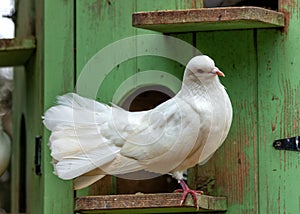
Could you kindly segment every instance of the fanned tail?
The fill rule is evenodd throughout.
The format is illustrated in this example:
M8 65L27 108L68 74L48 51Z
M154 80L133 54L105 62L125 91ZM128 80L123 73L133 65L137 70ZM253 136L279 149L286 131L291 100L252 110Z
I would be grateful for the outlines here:
M111 121L111 107L83 97L73 93L71 93L58 97L58 105L50 108L45 114L43 122L48 129L52 131L49 144L54 161L53 161L55 172L61 179L71 179L82 175L100 166L108 163L112 161L120 151L120 147L115 146L112 140L107 138L116 135L109 125L109 121ZM89 179L91 181L102 177L99 175ZM85 186L81 184L77 186ZM81 183L79 178L79 183Z
M106 121L109 121L111 113L111 107L105 104L100 103L90 99L82 97L74 93L69 93L64 95L57 98L58 105L50 108L45 113L43 117L43 122L47 129L52 131L63 126L75 126L83 125L83 126L100 124Z

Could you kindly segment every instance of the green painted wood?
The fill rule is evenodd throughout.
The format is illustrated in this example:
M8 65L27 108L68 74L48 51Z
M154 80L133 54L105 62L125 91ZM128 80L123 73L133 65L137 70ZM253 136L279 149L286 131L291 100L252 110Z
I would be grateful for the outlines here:
M104 47L114 42L127 37L137 35L137 30L131 27L131 15L134 11L148 8L152 8L154 10L170 8L171 9L177 9L183 7L185 8L190 7L195 7L200 5L199 1L194 0L184 1L174 0L162 1L158 0L152 1L145 0L131 1L131 3L119 1L101 1L89 1L88 2L80 1L77 4L77 35L76 33L77 43L77 78L78 80L84 66L91 58L95 54ZM119 66L120 62L115 62L115 66L118 67L119 73L118 77L114 81L115 85L119 85L120 83L118 79L123 80L135 73L136 73L135 59L133 59L132 64L128 65L130 67L126 68L124 64ZM101 89L99 93L104 92L98 95L102 101L109 102L111 94L106 95L106 91L114 91L114 86L109 84L108 88ZM124 75L119 69L126 71L125 76L119 76ZM138 34L146 32L144 31L139 31ZM135 66L132 72L131 65ZM98 84L96 79L94 84ZM117 13L120 9L122 12ZM99 17L96 20L95 17ZM106 87L105 85L100 87Z
M282 30L239 30L176 34L171 35L195 44L204 53L215 59L217 65L227 76L221 80L226 87L231 98L234 110L233 124L227 140L221 148L205 166L193 168L190 172L188 178L193 187L204 190L206 194L228 197L228 213L299 213L299 156L296 152L277 151L272 148L272 143L275 139L299 135L299 109L300 81L298 71L300 61L298 51L299 47L299 6L288 0L281 2L280 11L286 13L286 27ZM31 57L23 70L19 69L15 76L14 109L14 142L22 141L20 130L22 114L25 119L27 152L26 167L27 213L72 213L74 199L71 181L62 181L53 174L50 153L46 143L50 133L43 128L40 118L45 109L53 105L57 95L73 90L75 77L79 79L85 65L99 50L115 41L134 35L157 32L132 28L131 13L142 11L171 10L198 8L199 1L188 0L161 1L157 0L113 1L100 0L84 1L69 2L55 1L20 1L18 22L17 37L26 38L36 32L37 45L36 54ZM183 67L169 60L163 60L153 56L133 59L120 63L114 58L115 68L107 75L101 84L96 78L85 84L99 84L96 99L105 102L111 101L121 83L138 72L142 72L148 69L171 70L174 76L181 78ZM19 213L20 163L20 149L17 144L13 144L12 171L12 213ZM39 135L43 135L42 158L43 156L42 177L34 174L34 138ZM116 179L108 179L108 183L107 193L116 193ZM34 10L37 29L33 29L32 20ZM92 192L88 189L83 192L76 191L77 196ZM92 193L101 193L101 189L94 189ZM74 48L76 48L76 61L74 61ZM152 212L152 209L137 211ZM176 211L167 209L158 212Z
M163 0L165 1L157 0L135 0L136 2L136 8L135 12L147 11L151 11L170 10L177 10L192 9L203 8L204 2L203 4L203 0Z
M24 68L15 68L14 72L14 79L13 102L13 115L12 113L13 119L13 133L11 165L11 208L10 213L19 213L19 202L21 185L20 184L20 180L23 179L20 174L21 162L20 158L21 148L20 144L26 144L26 139L23 139L24 136L21 136L22 120L22 116L25 110L25 106L21 104L26 103L26 97L24 92L26 91L25 80L25 72ZM20 105L16 105L17 102Z
M299 135L299 106L300 84L298 72L299 61L297 51L299 42L298 33L299 18L293 14L299 12L299 7L289 5L284 8L290 13L289 24L284 31L274 30L255 30L246 38L236 31L232 32L200 33L205 48L203 53L210 53L218 61L226 66L225 68L217 64L225 72L226 76L223 81L233 102L234 114L233 124L228 138L222 147L209 162L206 166L193 169L193 173L198 175L192 183L200 188L204 188L209 192L227 196L229 205L228 212L233 213L241 213L245 212L256 213L299 213L299 205L300 191L296 181L299 176L299 156L297 152L277 151L272 147L272 142L276 139ZM201 39L196 47L201 47ZM228 74L225 69L230 69ZM229 72L233 71L233 75Z
M33 69L33 61L36 56L32 56L29 61L26 62L26 67L18 67L14 69L13 111L13 139L12 148L11 171L11 208L10 213L23 213L29 210L32 205L29 202L28 198L32 196L32 200L36 202L35 209L42 210L43 204L42 199L42 191L40 191L40 185L36 185L40 182L40 178L32 175L32 163L34 151L33 145L35 136L41 133L40 115L42 107L40 102L40 98L37 94L39 90L37 90L34 94L32 89L41 83L42 71ZM16 2L18 12L17 25L23 27L17 27L15 33L17 38L34 38L34 26L30 25L33 23L34 11L33 7L34 3L33 1L17 1ZM24 40L19 40L20 44L24 44L27 48L32 47L36 43L32 40L27 40L23 43ZM35 111L35 114L31 115L27 114L28 107ZM29 101L26 94L29 90L30 87L31 97ZM27 134L27 129L30 129Z
M121 39L134 35L136 30L130 27L131 25L131 15L135 6L134 1L109 1L95 0L93 1L76 1L76 58L77 82L82 80L81 79L82 72L89 72L83 69L86 63L103 48L112 43ZM116 62L115 57L113 57L108 61L101 61L96 63L95 69L99 69L100 75L105 75L105 79L103 82L98 78L91 77L87 82L83 82L83 84L94 85L97 91L93 91L84 95L107 103L111 101L115 90L117 89L120 82L136 72L136 61L135 59L127 61L126 63ZM91 191L94 193L110 194L115 193L115 179L113 178L100 181L100 185L95 185ZM90 190L76 191L76 196L85 195ZM112 72L104 68L106 64L112 64L114 68ZM104 185L109 186L109 188L101 189L98 188ZM112 53L110 49L104 55ZM82 94L82 92L77 89L78 94ZM122 52L127 51L120 48ZM97 96L92 95L94 92Z
M222 146L205 165L194 168L189 175L189 180L193 188L202 189L206 194L213 195L226 196L228 199L228 213L258 213L258 185L257 180L258 176L257 167L257 112L257 73L256 52L254 34L253 30L236 31L222 31L197 33L197 40L196 45L199 50L213 58L217 66L224 72L226 76L220 80L226 88L231 100L233 107L233 120L230 132L226 140Z
M33 53L36 47L34 38L30 38L26 39L14 38L16 39L0 39L0 66L13 66L24 65L28 60Z
M300 11L300 6L293 4L293 1L284 1L280 9L287 14L287 26L283 32L273 30L271 31L259 30L257 33L258 55L258 106L260 110L258 115L259 127L259 137L258 135L259 149L258 157L259 163L259 185L260 207L260 213L300 213L300 188L299 184L300 172L300 157L298 152L278 151L272 147L272 142L276 139L298 136L300 132L300 122L299 118L300 104L299 98L300 94L300 56L298 51L300 47L299 30L300 19L298 15Z
M51 106L55 104L56 96L73 90L74 88L74 31L74 1L65 1L55 0L53 1L46 1L38 2L38 8L36 11L37 15L40 19L40 30L38 36L39 40L37 45L40 49L41 55L40 61L42 62L40 69L44 70L43 81L43 90L40 91L43 97L43 112ZM43 133L42 168L43 204L43 210L35 210L33 207L34 213L54 214L55 213L73 213L73 199L74 195L72 185L72 181L63 181L53 174L53 168L51 161L50 151L48 145L49 131L44 128Z
M73 2L68 3L59 1L37 1L19 1L17 10L18 12L16 36L22 38L35 35L36 41L36 51L23 69L18 68L18 70L15 74L14 103L13 118L14 116L14 141L13 162L12 167L13 171L12 186L12 208L11 213L42 213L46 214L55 213L73 213L73 197L72 182L63 181L57 178L53 173L50 152L47 145L48 142L49 132L45 130L42 124L41 117L46 108L54 104L57 95L73 89L73 67L74 63L73 58ZM42 153L41 155L42 159L41 175L36 175L34 162L35 156L35 138L38 136L43 136ZM26 144L25 160L20 161L20 156L22 156L20 149L20 144ZM25 134L21 132L22 116L24 118ZM23 180L25 183L26 194L21 194L22 184ZM26 164L24 177L20 172L20 167L24 168L23 163ZM24 204L19 202L24 200ZM37 20L35 25L34 19Z
M283 13L256 7L225 7L223 8L207 8L183 10L177 10L155 11L134 13L132 17L132 23L135 27L153 30L166 33L175 32L209 31L220 30L245 29L258 28L265 28L284 27L284 15Z
M133 1L101 1L78 1L76 6L77 10L77 18L76 16L77 24L76 28L77 30L76 34L77 42L77 79L80 79L80 75L85 64L90 60L92 56L99 52L104 47L114 42L132 35L135 35L135 29L129 27L131 22L131 17L128 17L128 14L131 14L135 6ZM100 94L96 97L101 97L101 102L109 102L116 87L122 79L126 78L136 71L130 68L135 65L134 59L126 65L118 66L121 62L116 62L116 60L112 58L107 64L113 64L113 67L119 67L114 71L118 70L118 77L106 76L109 80L104 82L104 85L98 79L92 80L86 84L95 84ZM100 72L107 72L103 66L103 62L99 62L99 68ZM115 82L115 84L111 84L105 85L105 82L112 83L110 82ZM107 50L108 52L103 54L110 54L112 50ZM120 49L120 51L126 51L121 49ZM122 72L126 70L127 72Z

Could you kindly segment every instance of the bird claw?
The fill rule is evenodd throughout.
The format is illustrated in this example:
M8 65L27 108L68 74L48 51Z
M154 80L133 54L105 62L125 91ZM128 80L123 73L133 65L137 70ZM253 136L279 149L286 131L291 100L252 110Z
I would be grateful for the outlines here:
M177 192L177 193L181 192L183 193L181 198L180 205L181 206L183 205L188 195L188 194L192 194L191 195L193 199L195 208L198 210L199 210L199 207L197 199L197 194L203 194L203 191L195 190L191 190L183 180L180 180L180 183L182 187L182 189L178 189L173 192Z
M183 194L181 198L180 205L180 206L184 206L183 205L186 199L189 194L192 196L194 203L195 208L198 210L199 210L199 207L197 198L197 194L203 194L203 191L200 191L188 189L187 190L183 191L185 190L182 190Z

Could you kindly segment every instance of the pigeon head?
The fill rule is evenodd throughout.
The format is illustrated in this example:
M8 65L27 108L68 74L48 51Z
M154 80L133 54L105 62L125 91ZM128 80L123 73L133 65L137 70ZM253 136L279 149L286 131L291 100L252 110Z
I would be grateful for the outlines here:
M199 79L200 80L205 80L212 79L217 76L225 76L224 73L219 70L215 65L214 61L209 57L205 55L201 55L199 56L194 57L187 63L185 75L186 77L195 78L195 77Z

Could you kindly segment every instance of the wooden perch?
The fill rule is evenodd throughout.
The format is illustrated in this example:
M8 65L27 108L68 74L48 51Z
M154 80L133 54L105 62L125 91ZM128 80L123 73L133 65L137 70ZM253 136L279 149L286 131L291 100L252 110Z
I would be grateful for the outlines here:
M192 197L189 195L184 205L180 207L181 193L160 193L158 194L138 194L116 195L88 196L83 197L79 197L75 199L75 211L81 213L116 213L129 212L128 209L130 209L130 213L152 213L156 212L160 213L189 212L194 212L198 211L194 207L194 203ZM226 211L227 207L227 202L225 197L215 197L204 195L198 195L198 203L201 211L209 212L218 211Z
M133 14L132 19L132 24L134 27L152 30L166 33L183 32L201 31L224 30L238 29L261 28L265 28L284 27L284 13L279 12L258 7L224 7L220 8L206 8L183 10L150 11L146 12L138 12Z
M13 38L15 39L0 39L0 66L13 66L24 65L33 53L36 47L34 38L27 38L23 39L17 38Z

